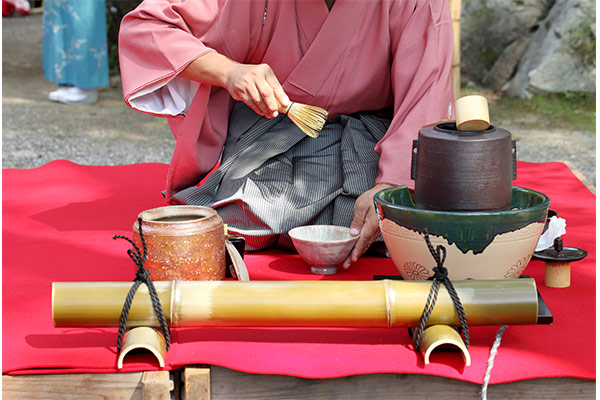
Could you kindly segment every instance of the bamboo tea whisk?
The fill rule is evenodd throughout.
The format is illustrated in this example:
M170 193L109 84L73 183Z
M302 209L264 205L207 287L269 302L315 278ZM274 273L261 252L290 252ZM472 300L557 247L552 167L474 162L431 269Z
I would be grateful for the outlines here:
M327 111L319 107L293 102L287 107L280 105L278 112L285 114L297 126L306 134L311 137L314 138L318 137L327 119L328 115Z

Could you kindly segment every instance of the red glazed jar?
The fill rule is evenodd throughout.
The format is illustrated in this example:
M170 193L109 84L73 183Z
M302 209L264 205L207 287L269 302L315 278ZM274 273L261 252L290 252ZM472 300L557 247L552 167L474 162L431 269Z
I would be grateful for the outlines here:
M223 222L214 209L200 206L167 206L143 211L139 215L142 221L142 231L147 247L147 259L144 266L150 271L150 278L154 280L223 280L225 276L225 242ZM133 240L143 252L138 229L138 220L133 224Z

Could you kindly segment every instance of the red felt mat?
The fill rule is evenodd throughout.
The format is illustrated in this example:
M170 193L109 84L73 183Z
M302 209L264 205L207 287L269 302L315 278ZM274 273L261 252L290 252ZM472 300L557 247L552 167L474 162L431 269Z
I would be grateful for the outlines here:
M160 192L163 188L167 166L162 164L147 164L109 167L83 166L57 160L39 168L28 170L3 170L3 373L116 372L116 328L53 328L51 312L51 282L56 281L131 281L134 277L134 265L126 254L128 243L111 239L116 234L131 236L133 222L140 211L164 205ZM464 368L458 353L439 353L432 356L430 365L426 366L414 351L406 329L216 328L177 329L172 331L173 344L166 358L167 370L191 364L213 364L251 373L282 374L313 378L328 378L367 373L412 373L437 375L478 383L482 382L490 349L499 327L471 327L472 366ZM490 384L532 378L565 376L595 379L595 197L563 163L519 163L517 185L541 191L551 197L551 205L567 222L567 233L563 238L566 246L582 247L590 253L586 259L574 264L571 288L551 290L543 285L543 262L533 261L524 272L536 279L540 291L554 316L554 324L541 326L510 326L505 333L492 371ZM390 259L363 257L352 269L327 278L312 275L299 256L273 250L245 256L252 280L306 280L313 279L370 280L374 274L397 274ZM158 369L155 360L145 354L126 357L124 371Z

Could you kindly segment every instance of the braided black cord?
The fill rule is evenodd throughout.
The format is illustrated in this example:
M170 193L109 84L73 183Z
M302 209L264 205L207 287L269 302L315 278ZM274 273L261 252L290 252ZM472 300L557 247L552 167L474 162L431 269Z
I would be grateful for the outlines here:
M437 300L439 289L441 282L434 278L427 300L420 322L420 326L414 331L413 335L413 339L417 350L421 349L420 348L421 337L424 330Z
M429 238L427 230L425 230L424 235L428 248L436 261L437 267L433 268L434 276L445 285L457 311L462 330L463 330L464 338L466 347L468 347L470 343L470 336L465 312L459 297L450 279L448 279L448 271L443 265L446 255L446 250L443 246L438 245L435 252Z
M443 265L446 255L446 250L442 245L438 245L435 250L431 244L427 230L424 230L424 237L430 252L436 262L437 266L433 268L434 273L433 281L418 329L414 333L413 338L417 350L419 350L422 333L426 326L432 311L436 303L440 285L443 283L447 290L453 302L454 306L457 311L464 337L466 347L469 347L470 339L469 330L465 312L459 297L452 283L448 278L448 271Z
M138 230L143 248L143 253L132 240L124 236L114 234L113 239L125 239L134 247L126 252L132 260L137 265L136 276L134 282L127 295L124 304L120 319L117 343L117 352L121 352L122 341L125 331L128 317L133 299L137 290L142 283L146 284L151 300L154 312L157 317L166 342L166 350L168 351L170 347L170 331L157 293L153 282L149 276L149 271L144 268L145 261L147 257L147 248L144 236L142 230L142 220L138 217Z

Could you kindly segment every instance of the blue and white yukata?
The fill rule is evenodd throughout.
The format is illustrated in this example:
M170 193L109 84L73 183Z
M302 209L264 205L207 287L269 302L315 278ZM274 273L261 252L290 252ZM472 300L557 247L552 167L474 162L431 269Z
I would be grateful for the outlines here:
M105 0L45 0L43 4L43 19L42 60L44 77L53 82L60 85L71 85L84 89L96 88L108 85L108 57Z

